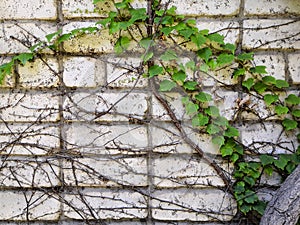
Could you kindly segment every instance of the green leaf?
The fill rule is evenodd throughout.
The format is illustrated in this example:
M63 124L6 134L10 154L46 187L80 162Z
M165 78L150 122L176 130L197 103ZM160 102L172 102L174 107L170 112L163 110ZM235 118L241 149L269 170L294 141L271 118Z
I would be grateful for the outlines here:
M201 58L207 63L210 57L211 55L212 57L212 50L210 48L206 47L207 48L203 48L197 51L197 55Z
M275 109L276 114L280 116L280 115L287 114L289 110L288 107L279 105L277 105L276 104Z
M61 35L62 30L61 29L56 32L46 35L46 38L49 43L54 37L59 35L60 33Z
M190 101L189 98L190 97L182 97L181 100L181 102L185 105Z
M287 164L289 160L288 160L282 155L280 155L279 159L274 160L274 165L278 168L282 170L284 170L284 169Z
M142 59L144 63L148 61L153 57L154 53L151 51L147 51L146 53L142 55Z
M172 75L172 79L175 81L180 83L181 86L184 82L186 78L186 75L184 71L181 70L177 72Z
M145 8L141 8L133 9L135 8L130 8L129 11L131 15L131 17L129 21L130 23L134 23L136 21L145 21L148 17L147 13Z
M230 43L226 43L223 47L225 50L229 50L233 55L236 49L236 46L235 45Z
M171 50L167 50L164 54L160 56L160 59L164 61L167 61L174 60L178 59L178 57L176 53L174 52L176 51Z
M146 50L148 50L150 48L154 45L154 41L150 38L142 38L144 39L140 40L139 45L145 49Z
M187 25L192 26L196 26L196 20L194 19L189 19L185 21Z
M104 2L106 0L93 0L93 4L97 4L99 2Z
M264 96L264 100L267 106L269 106L273 103L277 101L279 99L278 95L267 94L265 95Z
M215 70L218 64L216 60L214 59L210 59L207 64L210 68L211 70Z
M16 60L19 60L22 65L25 65L26 62L32 59L33 59L34 55L33 53L21 53L21 54L13 58Z
M234 164L240 157L240 155L236 153L233 153L230 158L230 159Z
M248 212L252 210L252 205L244 204L240 207L241 212L246 215Z
M72 33L68 33L61 35L57 40L57 44L59 44L69 40L74 36Z
M212 96L210 94L203 92L199 92L195 97L195 99L201 102L208 102L212 100Z
M119 2L114 4L117 9L123 9L128 8L128 3L123 1L124 2Z
M274 77L270 76L266 76L262 78L262 80L265 84L269 85L276 84L276 79Z
M300 104L300 98L297 96L293 94L290 94L285 100L285 102L291 105L296 105Z
M222 157L231 156L233 155L233 150L232 146L226 145L226 144L220 148L220 151L222 155Z
M116 22L112 21L110 24L109 29L109 34L113 34L119 32L121 30L120 26L120 22Z
M258 197L256 193L252 191L247 190L245 193L245 194L247 197L245 199L246 202L249 203L253 204L254 203L257 201L258 201ZM254 185L253 183L252 187Z
M224 44L224 36L220 34L216 33L212 33L214 34L209 34L207 37L208 39L215 42L220 44Z
M239 135L239 131L235 128L231 126L228 126L227 130L226 130L224 135L227 137L231 138L232 137L238 137Z
M7 63L2 64L0 67L0 84L2 84L6 75L10 75L12 71L14 63L14 60L11 61Z
M233 77L236 78L239 76L245 75L246 71L245 68L237 68L239 69L235 69L233 73Z
M250 185L250 186L254 186L255 184L255 179L254 178L249 176L245 176L244 179L244 181ZM250 203L249 201L248 203Z
M215 106L210 106L204 110L206 114L212 117L216 117L220 116L219 111L219 109Z
M96 24L100 24L104 27L105 27L110 23L112 19L108 17L109 18L102 19L96 22Z
M237 183L234 188L234 192L240 194L245 192L245 185L244 181L241 181L237 182Z
M196 44L199 49L206 41L206 36L205 38L202 34L198 33L192 36L191 37L191 41Z
M260 94L262 94L264 91L265 93L265 91L268 87L265 83L261 82L257 82L254 86L254 89Z
M285 118L282 123L286 131L287 129L287 131L297 128L298 123L296 123L298 122L287 118Z
M164 81L160 82L160 91L164 92L165 91L171 91L175 86L176 88L176 83L175 83L172 81L166 80L162 80Z
M274 158L273 156L265 155L260 155L260 160L263 166L270 165L274 162Z
M189 115L193 115L197 113L199 108L200 107L196 104L192 102L188 102L185 106L187 114Z
M189 27L187 29L183 29L179 31L179 34L185 38L185 40L190 40L188 39L192 36L191 35L195 33L195 30L193 28Z
M254 73L263 74L267 74L266 67L267 66L257 66L250 68L250 72Z
M276 86L278 88L288 88L289 86L288 82L284 81L286 80L281 80L279 79L277 80L276 81L275 87Z
M252 52L248 53L243 53L239 54L236 58L241 61L246 61L253 60L253 57L254 53Z
M150 78L163 73L164 70L163 67L156 65L154 65L150 67L149 70L149 76Z
M220 117L217 117L212 120L213 124L217 125L221 127L227 127L229 123L228 124L228 120L224 117L222 116L218 116Z
M197 85L198 83L194 81L188 81L184 83L183 87L187 90L193 90L191 91L196 90Z
M208 125L209 119L208 117L203 115L202 113L198 113L195 117L193 117L192 121L192 125L195 127L201 126L205 126L207 123Z
M247 79L247 80L242 82L242 85L248 89L249 92L251 88L254 84L254 79L252 78L251 78Z
M114 47L115 52L118 54L122 53L124 50L125 52L126 48L127 50L130 44L130 39L128 37L122 36L117 40L117 41Z
M196 70L196 66L194 61L190 61L185 64L185 65L187 69L192 69L190 70L194 71Z
M218 146L222 146L224 144L225 140L223 136L216 136L212 138L212 143Z
M209 69L209 66L205 63L203 64L201 64L199 68L200 70L201 71L207 73Z
M160 30L164 33L164 35L168 36L175 28L176 27L164 27Z
M273 174L273 167L271 166L266 166L264 169L265 173L270 176Z
M219 66L223 66L223 65L232 63L234 59L234 55L230 54L223 53L221 54L217 57L217 62Z
M261 216L263 215L266 207L267 206L266 203L262 202L264 201L260 201L254 205L253 206L253 210L257 211Z
M210 133L210 135L219 133L221 131L220 127L213 124L210 124L208 125L206 130L209 135Z
M292 115L296 117L300 117L300 110L298 109L296 109L292 111Z

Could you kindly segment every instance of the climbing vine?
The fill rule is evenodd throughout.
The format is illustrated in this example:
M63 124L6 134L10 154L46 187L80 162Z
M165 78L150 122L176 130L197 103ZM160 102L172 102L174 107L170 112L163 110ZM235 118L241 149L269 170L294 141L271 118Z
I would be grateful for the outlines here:
M266 204L258 198L256 191L263 174L271 175L275 171L285 178L293 171L300 162L300 148L283 154L261 154L240 142L238 129L234 127L235 120L231 121L221 115L218 107L214 105L214 98L211 94L204 91L202 83L190 75L207 76L212 77L218 84L245 94L250 98L246 101L240 98L240 110L244 109L252 98L263 101L273 115L270 119L281 122L285 132L297 132L299 127L300 109L299 110L300 99L297 95L289 91L290 84L284 80L269 76L264 65L256 65L252 63L254 56L253 52L239 52L236 45L225 42L224 36L218 33L212 33L206 29L201 30L197 28L195 20L176 13L176 6L169 7L169 2L162 4L159 0L148 1L148 8L133 8L130 0L114 1L114 10L109 12L107 17L98 21L94 26L76 29L64 34L61 30L46 36L46 41L42 41L29 48L29 52L20 54L14 57L8 62L0 66L0 82L2 83L5 77L12 73L15 64L25 65L29 61L33 61L44 49L49 49L55 53L61 50L60 46L65 42L90 33L101 32L106 29L114 40L114 51L118 54L135 51L140 53L141 61L139 68L143 77L150 80L154 94L166 109L177 129L184 134L180 122L168 106L166 101L160 96L161 92L177 91L183 94L181 100L187 114L190 118L192 127L211 136L213 144L218 147L223 158L228 160L234 167L233 177L229 177L223 174L219 166L211 159L200 148L196 148L197 152L214 167L236 199L241 212L245 214L252 212L263 214ZM232 71L232 79L237 82L232 85L227 85L216 76L210 74L229 67ZM95 5L106 0L94 0ZM189 58L186 62L182 62L182 56ZM156 83L160 92L156 91ZM300 134L296 134L299 141ZM188 137L184 139L189 142Z

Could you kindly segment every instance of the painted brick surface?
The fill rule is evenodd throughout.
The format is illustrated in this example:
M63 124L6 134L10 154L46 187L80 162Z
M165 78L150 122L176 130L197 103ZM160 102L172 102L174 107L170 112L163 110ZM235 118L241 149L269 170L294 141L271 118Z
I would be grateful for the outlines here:
M0 225L40 225L44 224L75 225L96 224L119 225L183 225L200 224L204 225L239 224L232 220L236 213L237 204L232 195L219 189L225 187L224 182L208 162L200 158L194 147L184 140L190 140L225 171L226 175L232 172L232 165L223 162L218 149L204 130L195 130L191 125L191 119L186 113L181 101L181 93L169 92L161 94L169 103L186 135L181 134L172 122L168 113L152 93L148 80L143 78L144 71L134 69L141 63L138 53L141 49L132 44L129 48L136 53L114 54L113 44L117 37L111 38L106 30L97 25L100 31L67 41L60 46L63 51L60 55L48 49L41 52L42 60L37 58L24 66L16 65L12 76L6 78L0 89L0 202ZM255 52L254 65L266 65L267 71L278 79L286 79L292 86L292 92L280 93L280 98L284 99L289 93L299 94L297 90L300 82L299 51L299 3L295 0L263 0L259 3L249 0L226 0L222 1L188 0L182 1L174 0L169 4L177 7L177 12L196 19L196 26L200 29L208 29L212 32L221 32L225 37L225 42L236 44L239 49ZM28 51L27 47L45 39L45 35L52 33L61 28L65 34L73 29L91 26L113 8L112 4L98 2L96 8L90 0L81 1L77 0L25 0L20 2L13 0L4 0L0 5L1 28L0 33L0 64L6 62L17 53ZM223 69L207 74L187 70L188 79L196 78L203 90L213 96L222 116L226 117L241 133L240 140L254 152L271 153L286 153L297 150L298 143L293 132L282 133L282 127L273 111L266 108L261 100L233 91L230 86L239 82L231 76L237 64L228 69ZM262 184L278 186L282 177L275 173L271 177L261 176ZM157 55L162 54L173 43L161 41L155 50ZM267 187L259 192L260 199L270 199L272 192ZM146 7L146 0L137 0L132 2L133 7ZM180 62L184 64L189 61L189 55L182 54ZM267 147L262 143L264 140L272 144ZM266 118L266 123L260 124L261 118ZM259 114L253 114L253 110L257 110Z

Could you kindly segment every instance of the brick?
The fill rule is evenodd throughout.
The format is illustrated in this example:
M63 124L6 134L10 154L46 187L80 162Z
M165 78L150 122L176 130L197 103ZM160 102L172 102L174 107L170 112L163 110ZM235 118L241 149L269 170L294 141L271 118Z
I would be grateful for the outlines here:
M207 186L224 186L224 182L222 180L216 173L214 169L199 157L193 157L190 155L173 155L167 157L155 158L153 163L154 179L154 185L158 186L159 188L164 187L185 187L191 185L194 187L192 188Z
M22 41L31 46L32 46L38 42L34 37L38 38L45 41L46 39L45 37L47 34L54 33L57 29L55 24L47 23L42 24L38 22L33 23L29 23L19 23L18 26L13 23L2 23L2 29L0 29L0 54L8 54L8 53L12 54L16 53L29 52L28 48L18 41L11 38L12 37L16 38Z
M233 120L235 116L236 108L237 103L236 102L238 98L238 93L236 92L230 91L226 91L220 88L217 88L215 92L213 92L213 96L215 100L214 105L215 105L219 108L220 112L220 115L225 117L225 118L229 120Z
M264 0L259 2L259 3L252 0L245 0L245 11L246 15L265 15L274 16L274 14L285 14L283 15L292 14L299 14L300 10L300 2L298 1L290 0L292 1L278 0L271 0L273 1L268 0Z
M98 93L98 90L97 93L77 93L70 95L66 100L64 104L64 110L65 108L64 117L68 120L74 120L72 121L81 120L112 121L128 121L133 118L143 119L146 115L148 107L147 100L147 95L142 93ZM98 118L96 114L107 112L111 107L113 107L109 113L99 117Z
M148 144L146 128L142 126L132 125L116 125L108 126L110 125L89 124L85 124L75 123L67 128L67 139L66 139L69 144L68 148L74 151L78 151L84 154L119 154L117 153L130 154L141 153L145 152Z
M80 212L84 212L85 217L91 219L120 219L141 218L145 218L147 215L146 197L140 193L131 191L125 189L121 190L113 189L85 189L84 191L80 191L80 195L84 198L77 198L79 193L75 192L72 194L67 194L65 197L65 201L72 205L72 208L65 204L64 209L64 214L67 218L78 219L82 219L81 215L76 212L75 209ZM95 209L93 215L87 207L87 205L92 208ZM84 203L82 200L80 199L84 199Z
M25 159L19 158L21 159L16 159L0 160L1 164L5 163L5 166L1 169L0 174L0 183L1 187L19 187L23 188L32 187L51 187L59 185L59 175L58 160L31 160Z
M50 125L40 125L28 123L17 124L13 123L0 123L0 138L1 154L24 155L41 155L50 154L50 155L59 149L59 131L58 127Z
M283 153L296 152L296 148L299 144L297 140L295 132L283 132L282 124L270 123L266 123L262 124L251 124L243 125L240 129L241 139L243 144L250 147L254 152L258 152L263 154L268 153L272 153L279 154ZM270 143L266 145L264 142Z
M153 124L151 128L151 132L153 148L153 152L164 153L195 153L197 152L186 143L182 139L176 128L172 125L165 123L158 122L157 124ZM205 153L214 154L214 155L219 154L219 150L216 146L212 144L211 140L211 136L196 131L196 132L192 130L185 127L186 132L188 137L204 151Z
M29 209L30 213L28 213L28 220L55 220L59 218L60 203L55 199L55 195L52 197L46 194L37 191L33 192L25 191L20 192L14 191L1 191L0 194L1 201L0 204L0 216L1 220L27 220L27 209ZM24 194L26 195L26 199L25 198ZM27 204L26 200L29 201Z
M56 19L57 14L56 9L56 1L54 0L26 0L22 1L14 0L4 0L1 2L0 9L0 18L3 19Z
M108 2L98 2L95 7L95 5L91 2L93 1L86 1L74 0L76 1L70 0L63 0L62 2L62 6L63 14L65 18L84 18L82 17L89 18L102 17L107 16L108 12L113 10L114 12L115 8L112 2L106 1ZM138 0L134 0L131 4L134 8L146 8L147 6L145 1Z
M31 121L35 122L38 121L56 121L58 118L58 97L51 93L38 92L32 93L25 93L1 92L0 97L4 100L0 102L0 107L2 110L2 119L7 122L12 121L26 121L24 122Z
M72 163L66 162L64 166L64 173L65 181L68 185L79 186L97 187L102 186L121 186L119 185L128 186L147 186L147 162L146 158L139 157L137 158L126 158L128 157L120 158L94 158L81 158L77 160L72 161Z
M238 14L240 5L240 1L238 0L230 0L221 2L217 1L212 1L198 0L196 1L192 0L188 0L184 2L184 4L179 0L174 0L170 6L174 5L175 6L177 7L177 13L180 14L190 15L201 16L217 16L224 15L229 16Z
M45 58L47 59L42 59L46 62L44 63L41 59L37 59L33 62L29 62L25 64L25 66L20 65L18 70L19 74L19 82L21 87L28 88L34 88L53 87L57 87L58 85L59 80L58 75L58 65L57 60L56 60L52 58Z
M269 54L265 54L259 55L258 54L254 55L254 59L253 61L255 66L257 66L261 65L266 66L266 71L269 73L266 75L270 76L270 75L275 77L276 79L280 79L285 80L285 61L282 55L267 53Z
M288 66L289 72L293 82L293 84L300 84L300 63L299 65L300 58L300 54L289 54L288 57L288 62L289 62Z
M129 70L131 70L135 71L138 66L140 65L141 61L139 58L118 58L114 57L113 59L109 59L108 61L107 68L107 82L110 87L117 87L121 88L128 87L145 87L149 81L141 76L143 75L136 72L132 72Z
M113 52L113 43L117 40L111 36L108 32L108 30L102 30L92 34L87 34L77 38L72 39L68 41L64 42L63 46L64 46L65 51L73 53L106 53ZM71 22L69 23L63 27L63 33L67 33L74 29L82 28L86 27L95 26L95 23L91 22Z
M258 48L263 49L270 49L268 48L277 49L281 49L285 48L292 49L300 49L300 43L299 39L300 35L298 32L298 28L300 25L300 21L296 21L285 19L278 20L264 19L257 20L253 19L245 20L243 26L244 30L243 37L243 46L248 49Z
M196 221L198 222L203 221L212 221L216 220L225 221L230 221L236 213L236 204L231 195L229 194L217 189L179 189L171 190L166 190L154 191L154 198L152 201L153 208L152 213L152 217L158 220L175 221L179 220Z
M69 57L64 59L64 64L63 81L66 86L77 87L91 87L104 86L106 82L105 77L105 64L101 61L93 58L87 57Z

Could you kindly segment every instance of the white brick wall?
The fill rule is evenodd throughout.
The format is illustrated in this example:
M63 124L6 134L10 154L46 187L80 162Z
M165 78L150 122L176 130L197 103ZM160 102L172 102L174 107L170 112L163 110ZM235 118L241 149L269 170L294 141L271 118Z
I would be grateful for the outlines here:
M140 64L139 56L135 55L115 55L112 48L116 37L111 38L105 30L63 43L62 48L66 54L58 55L49 50L42 52L42 60L37 58L23 66L17 64L11 76L6 78L0 90L0 225L37 225L48 224L71 225L102 224L103 219L107 225L182 225L201 224L205 225L240 224L232 219L236 213L236 202L230 194L221 190L226 185L212 166L198 156L194 148L187 144L172 123L166 111L152 93L147 79L141 78L137 81L137 72L129 69ZM258 3L252 0L196 0L172 0L171 5L177 6L177 12L195 18L198 29L209 29L212 33L221 30L226 42L238 44L246 51L255 51L254 63L258 65L265 64L270 75L289 81L293 90L298 90L300 81L300 52L299 29L300 3L296 0L263 0ZM94 7L91 0L80 1L76 0L3 0L0 5L0 65L18 53L28 51L25 46L34 44L39 40L45 40L45 36L62 28L64 33L76 28L87 27L106 16L112 4L98 3L98 9ZM239 126L241 142L251 147L252 151L283 153L288 149L295 150L298 144L293 133L282 134L282 127L260 101L252 97L248 107L259 111L257 116L249 111L240 115L244 123ZM222 115L231 120L235 119L240 108L237 98L248 98L225 87L238 83L231 77L234 67L209 74L226 84L221 87L209 76L201 73L198 79L205 91L212 94ZM210 136L194 130L190 125L190 118L186 115L180 94L171 92L163 96L170 104L188 137L227 172L232 173L232 166L223 161L216 146L212 144ZM262 177L262 184L279 185L280 177L275 174L273 178ZM276 148L266 147L256 140L279 144ZM136 0L131 5L138 7L146 7L146 1ZM267 116L269 121L263 127L258 121ZM181 62L189 60L185 56ZM282 99L287 93L281 93Z

